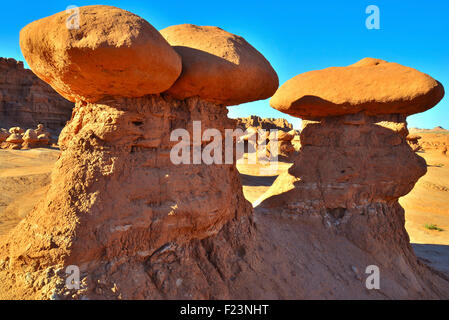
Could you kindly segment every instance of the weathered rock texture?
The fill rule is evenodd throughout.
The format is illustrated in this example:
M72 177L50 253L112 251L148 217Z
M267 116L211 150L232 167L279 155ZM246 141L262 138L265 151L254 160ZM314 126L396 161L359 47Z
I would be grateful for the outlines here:
M292 141L296 132L293 130L287 132L280 130L276 131L272 131L268 137L269 141L267 146L267 150L270 154L279 156L284 157L289 157L295 150L294 145L293 147Z
M420 139L416 139L416 142L410 140L409 143L410 144L419 150L428 151L435 151L447 156L449 156L449 131L439 126L433 129L425 129L411 128L411 137L420 137Z
M406 139L407 139L408 144L409 144L413 151L415 151L415 152L420 150L423 148L419 145L419 141L422 137L418 135L414 134L409 134Z
M237 171L234 165L173 165L169 155L171 147L170 134L173 128L185 128L191 131L192 120L202 121L203 128L231 128L235 124L226 118L227 109L194 98L181 102L168 97L149 96L135 99L119 98L97 104L76 103L73 118L63 131L59 141L62 153L52 174L52 182L46 197L30 215L25 218L1 245L0 260L4 262L0 274L2 281L0 296L12 298L25 295L31 298L78 298L82 297L97 298L229 298L230 268L241 259L251 242L251 206L243 197ZM79 266L86 277L84 289L64 295L64 273L56 270L73 264Z
M25 131L19 127L13 127L9 129L9 132L4 129L3 128L0 134L0 149L26 149L42 147L47 147L51 143L55 142L52 138L51 134L42 124L38 124L37 129L28 129Z
M236 118L237 126L244 130L253 127L259 129L268 130L275 129L285 131L291 131L294 126L285 119L281 118L274 119L276 118L262 118L258 116L253 115L245 118Z
M63 12L32 22L20 31L20 45L24 56L34 73L40 78L51 85L56 91L72 102L79 100L94 102L105 96L115 96L138 97L148 94L158 93L168 89L181 73L181 59L155 28L145 20L130 12L110 6L94 5L79 8L79 28L71 29L67 28L67 23L70 13Z
M277 154L284 158L289 156L295 150L291 141L297 133L293 128L293 125L283 118L263 118L254 115L244 118L236 118L237 124L237 128L240 128L248 133L242 137L242 140L246 141L244 151L247 152L255 152L258 144L263 143L266 147L266 156L270 157L272 154L270 150L270 140L277 138L276 146ZM278 135L279 136L275 137L275 133L277 129Z
M53 131L59 132L65 124L70 118L73 104L61 97L47 84L34 75L32 71L24 68L22 62L18 62L13 59L0 58L0 127L8 128L14 126L19 126L27 128L34 127L40 122Z
M161 33L179 54L182 58L183 69L180 77L167 92L180 99L195 96L220 105L234 105L268 98L272 96L278 87L279 83L278 76L264 56L253 47L243 38L213 26L198 26L190 24L182 24L162 29Z
M316 118L364 112L370 115L385 114L403 114L407 115L425 111L438 103L444 97L444 88L440 83L428 75L412 68L378 59L366 58L354 64L346 67L334 67L303 73L289 80L282 85L270 101L270 105L274 108L290 115L300 117Z
M371 60L364 60L352 66L338 69L334 68L325 69L319 76L313 72L295 77L280 88L270 102L273 107L281 107L283 99L289 100L292 96L317 97L307 100L308 105L292 103L286 112L303 117L303 128L300 135L301 149L292 167L285 174L281 174L266 193L255 203L257 211L266 214L275 213L292 217L299 216L301 220L320 221L325 228L349 241L362 250L364 256L392 278L383 284L383 293L400 297L435 297L449 295L448 282L420 263L414 254L404 227L404 211L398 202L398 198L410 192L419 178L425 174L427 169L425 161L414 152L407 143L406 115L430 108L442 98L434 99L436 90L443 93L442 86L439 90L413 85L427 79L424 83L438 83L430 77L410 68L383 63L371 64ZM334 76L334 72L344 74L339 82L325 90L318 83ZM378 89L386 86L392 80L393 85L382 92L365 88L365 82L372 81ZM354 68L370 68L362 82L355 82L358 77ZM320 103L330 97L329 91L337 97L345 97L337 104ZM379 81L386 73L393 77L383 82ZM421 92L416 99L412 98L411 92ZM406 79L406 85L402 82L396 83L400 79ZM403 86L401 91L394 90L398 86ZM365 111L353 114L356 109ZM310 82L311 73L315 80ZM343 246L337 251L342 253Z
M408 132L406 127L405 116L397 115L390 115L368 116L363 114L334 117L327 117L320 121L311 121L303 120L303 128L300 135L301 145L301 151L288 175L275 182L271 192L278 192L282 189L294 187L292 193L293 198L284 193L279 199L286 199L283 203L286 210L300 201L306 210L331 210L339 211L343 214L345 209L350 209L377 202L394 201L409 192L420 177L426 173L426 165L424 160L413 152L407 143L406 139ZM278 197L270 197L266 194L267 199L264 206L278 202Z
M179 101L166 94L146 95L140 98L130 96L165 91L179 74L177 55L149 23L126 11L104 6L80 7L82 23L74 38L61 24L65 16L60 14L32 23L21 32L21 45L34 70L66 96L77 101L72 117L58 138L62 152L52 173L52 182L45 198L36 207L0 244L0 298L115 298L120 299L191 298L230 298L234 275L248 267L243 259L253 243L253 229L251 204L245 200L235 165L174 164L169 154L174 143L170 141L172 130L187 129L190 133L189 147L193 147L193 121L200 121L203 131L209 128L218 130L224 138L224 128L233 129L236 122L227 118L227 108L194 97ZM77 265L82 272L82 289L70 291L65 284L65 267ZM137 94L128 90L136 85L133 81L124 87L129 78L120 72L121 67L136 77L131 79L146 82ZM53 41L41 41L43 37L54 35ZM109 61L116 63L102 68ZM135 61L136 56L143 59Z
M406 144L405 117L400 115L332 117L317 123L306 122L302 135L302 153L288 175L278 178L291 183L281 185L285 192L267 199L254 218L249 202L245 201L235 165L175 164L170 160L171 134L174 129L186 129L193 137L193 121L201 121L202 129L214 128L223 134L224 128L235 129L235 123L226 117L227 108L195 96L180 101L165 93L130 98L120 96L104 97L94 103L87 101L98 94L72 85L64 76L72 60L55 60L58 51L50 51L46 58L35 61L36 66L51 60L61 62L63 68L49 69L57 74L46 81L60 80L66 93L77 100L72 118L58 138L62 152L52 173L51 184L45 197L8 235L0 239L0 298L56 299L89 298L115 299L310 298L365 298L448 297L449 283L435 275L416 260L409 246L402 213L396 199L411 189L414 183L425 171L424 163ZM359 273L368 263L381 266L384 290L367 292ZM42 29L52 33L60 27L53 24L54 15L37 30L26 29L25 46L29 48L40 47ZM71 265L79 266L81 273L81 289L69 289L65 284L66 268ZM91 13L93 22L96 14L110 22L104 7ZM113 27L122 30L121 21L129 14L115 16ZM92 56L103 57L103 48L93 46ZM87 37L86 46L97 41ZM397 169L400 165L408 170L406 174ZM176 68L176 60L167 69ZM228 102L235 98L231 90ZM223 96L217 96L217 101L223 102ZM90 72L85 65L81 72ZM86 29L99 27L82 25Z

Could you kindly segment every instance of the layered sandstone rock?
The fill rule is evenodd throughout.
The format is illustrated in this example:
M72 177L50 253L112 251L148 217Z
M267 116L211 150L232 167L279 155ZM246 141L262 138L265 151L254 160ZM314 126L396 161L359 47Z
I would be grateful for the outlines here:
M14 126L21 126L27 128L35 127L38 123L42 123L56 133L58 133L70 118L73 104L58 95L49 85L42 81L28 69L24 69L23 63L12 59L0 58L0 126L7 128Z
M132 98L120 96L105 97L94 103L78 100L72 118L60 136L61 155L52 174L52 183L45 197L27 217L0 242L0 298L46 298L61 299L84 298L128 299L139 298L191 299L232 298L236 299L323 298L436 298L449 296L449 283L416 261L407 242L402 212L395 198L413 187L414 181L423 173L422 162L405 144L406 129L403 115L363 115L332 117L313 122L305 122L303 151L312 152L317 158L303 154L308 171L295 165L283 195L274 195L272 205L259 207L254 223L249 203L244 199L235 165L175 165L170 159L171 131L184 128L193 136L192 120L201 121L202 129L214 128L222 133L225 128L234 128L236 123L226 118L226 97L218 96L221 106L196 96L180 100L165 93ZM364 269L369 263L381 266L382 290L367 290L362 278ZM398 179L398 186L386 179L386 170L363 172L367 165L377 165L363 151L376 156L367 144L373 142L379 164L394 167L393 178ZM69 290L64 284L68 265L80 266L82 288ZM345 177L339 168L351 159L354 169ZM410 170L407 177L398 169L402 164ZM296 186L302 181L298 174L304 174L306 187ZM343 147L350 142L356 143L345 154ZM335 164L326 160L334 149L338 152L331 156ZM357 164L351 157L351 153L362 158ZM371 186L361 178L365 175L373 182ZM188 140L189 150L199 146ZM395 167L391 162L394 155L398 156ZM83 97L83 91L73 95ZM275 207L276 202L287 206Z
M16 291L11 290L10 294L28 292L36 298L49 298L53 297L66 298L191 298L227 297L227 286L214 270L213 264L240 258L234 254L250 235L250 206L243 197L236 169L231 165L214 166L202 165L176 166L170 161L170 134L173 127L191 129L191 119L201 121L204 128L222 128L233 125L227 122L226 111L196 98L180 102L169 97L149 96L135 99L118 98L98 104L77 103L72 120L60 136L60 146L63 151L52 174L52 183L46 199L13 231L3 245L1 258L8 265L2 276L13 273L18 279L29 272L33 280L31 284L21 283ZM216 236L221 231L229 228L245 236L223 242L225 252L218 257L208 258L201 253L203 244L200 240ZM65 296L64 268L72 264L80 267L86 286ZM203 277L201 269L206 267L211 273ZM240 221L234 226L231 221ZM197 262L196 255L202 256ZM115 286L119 289L110 291Z
M263 144L262 149L265 149L264 156L269 158L275 154L270 151L270 140L276 139L276 142L272 142L272 145L276 144L276 149L277 151L276 156L287 157L295 150L291 142L296 135L296 130L293 129L293 125L283 118L263 118L256 116L251 116L244 118L236 118L237 122L237 127L245 131L246 134L241 138L245 143L244 152L254 152L259 146ZM276 132L278 132L278 139L276 136Z
M331 232L347 239L369 256L372 263L395 279L408 278L409 283L399 283L404 291L398 296L412 296L428 290L435 290L435 283L447 283L422 265L414 255L404 225L404 211L398 203L398 198L410 192L418 179L426 173L426 162L407 145L406 115L429 109L441 99L443 90L440 84L428 76L410 68L375 60L363 60L355 65L344 68L331 68L320 71L314 71L295 77L280 88L269 103L275 108L303 118L303 127L300 135L301 149L288 173L282 174L256 204L258 212L277 213L288 216L300 216L303 221L322 221L323 226ZM396 280L391 280L384 291L390 294L398 289ZM326 85L328 80L341 75L340 81L332 82L331 86ZM373 82L367 88L364 84Z
M235 275L249 268L244 258L253 245L253 227L251 205L244 199L238 174L234 164L174 164L169 153L176 142L171 141L171 132L176 129L185 129L193 137L193 121L201 121L202 130L214 128L224 137L224 128L235 129L235 122L227 118L227 109L198 97L177 100L169 94L157 94L128 98L128 90L92 103L87 101L98 94L74 85L73 91L63 91L66 96L78 98L71 120L60 134L59 143L62 153L52 173L52 182L45 198L0 244L0 296L10 298L18 297L67 299L76 298L142 299L167 298L191 299L230 298ZM123 16L130 17L128 12L107 14L109 7L98 6L80 10L88 13L92 21L105 19L109 23L93 25L98 34L106 34L110 25L120 30L129 30L122 34L123 39L132 38L133 32L123 26ZM30 48L38 46L40 37L32 32L37 25L52 34L58 35L60 18L35 22L21 33L21 43ZM80 268L82 283L80 290L69 290L65 285L65 268L73 264ZM31 66L47 65L51 79L65 79L64 64L70 65L71 60L59 60L61 65L53 66L33 55ZM166 67L165 52L157 51L165 42L151 44L165 62L157 67L170 71L178 68L176 59ZM103 57L103 48L89 47L88 51L93 60ZM149 93L165 90L166 78L161 76L160 83L149 89ZM146 27L138 35L144 39L155 37L153 29ZM79 46L97 42L89 37L77 39ZM140 74L150 74L154 70L135 64ZM187 141L188 149L195 152L200 146L192 141ZM79 34L89 35L89 25L82 24ZM98 72L87 67L80 70L80 75ZM60 45L57 36L49 45L56 48ZM49 59L56 58L58 51L50 51ZM72 87L70 82L63 82L65 90ZM110 83L118 83L120 79L112 77ZM243 64L240 72L245 72L248 68ZM131 50L138 45L130 42Z
M35 131L36 130L30 129L28 129L24 134L22 138L23 138L22 149L28 149L36 147L39 145L39 141L38 136Z
M52 140L52 137L50 132L48 132L42 124L38 124L37 128L38 129L34 130L38 138L38 146L46 146L54 142L57 142Z
M267 150L270 154L283 157L289 157L295 150L295 149L292 143L294 136L293 132L277 131L272 131L269 136L269 142L267 146Z
M245 118L236 118L237 126L244 130L252 127L269 131L270 130L276 130L289 131L293 130L293 125L285 119L281 118L274 119L276 118L262 118L258 116L253 115Z
M22 135L25 131L20 127L12 127L9 129L9 133L12 133L10 134L14 133Z
M9 134L3 134L4 138L4 142L1 143L0 148L3 149L20 149L23 142L23 138L22 138L24 131L19 127L13 127L8 130Z
M43 124L38 124L37 129L28 129L25 131L20 127L11 127L8 132L5 128L0 133L0 149L26 149L42 147L47 147L52 141L52 137L51 133L46 130Z
M1 146L2 149L20 149L23 142L22 134L16 132L12 132Z
M414 134L409 134L406 139L407 139L407 141L410 146L415 152L420 150L423 148L419 145L419 141L422 137L418 135Z
M417 146L415 145L418 144L420 150L427 152L433 152L435 151L447 156L449 156L449 131L442 128L439 126L433 129L425 129L411 128L411 136L416 136L422 137L415 142L413 141L409 141L409 144L413 143L413 146Z

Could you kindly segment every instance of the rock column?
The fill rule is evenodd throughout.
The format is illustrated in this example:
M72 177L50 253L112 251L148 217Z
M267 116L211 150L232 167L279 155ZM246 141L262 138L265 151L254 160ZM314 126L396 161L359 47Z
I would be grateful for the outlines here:
M77 31L68 31L61 26L65 12L37 21L26 27L21 34L22 51L33 70L62 94L76 103L71 119L60 135L59 142L62 152L52 173L52 183L46 196L29 216L18 225L0 246L0 258L3 262L0 269L0 295L8 297L28 295L33 298L76 299L87 298L132 299L180 298L228 298L231 277L251 244L252 224L252 207L244 198L235 164L211 164L201 163L174 164L170 156L172 148L177 142L170 138L175 129L185 129L191 138L187 149L194 150L194 121L200 121L202 130L215 129L224 138L224 130L235 128L234 122L227 118L226 105L237 99L244 101L270 96L277 87L277 75L271 75L272 89L261 88L256 97L242 96L246 88L241 87L237 97L210 96L194 93L182 98L164 92L176 83L179 87L189 73L185 71L180 78L182 58L183 69L196 72L182 53L178 54L150 24L134 14L108 6L80 7L81 28ZM36 47L66 37L67 47L52 47L53 58L63 57L61 69L53 68ZM70 265L80 269L81 288L67 288L65 272ZM243 42L236 48L227 49L230 56L239 52L259 52ZM237 37L217 28L222 35L215 47L221 48L228 37ZM207 53L192 49L198 56L194 61L200 61ZM258 73L266 74L266 69L253 70L257 78L263 78ZM14 278L16 289L12 291L5 289L11 282ZM77 73L77 78L64 73L69 71ZM207 59L205 65L211 64L209 71L216 66ZM52 41L38 41L42 35ZM143 77L131 78L136 72ZM210 44L210 38L199 37ZM80 70L69 70L77 64Z

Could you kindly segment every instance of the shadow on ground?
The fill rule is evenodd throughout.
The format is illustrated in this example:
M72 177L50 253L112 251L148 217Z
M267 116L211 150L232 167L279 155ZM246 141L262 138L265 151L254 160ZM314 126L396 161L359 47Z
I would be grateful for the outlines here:
M244 174L240 173L240 177L241 179L242 185L247 186L271 186L278 176L257 176Z
M420 244L412 243L412 246L418 258L420 258L422 261L436 270L441 272L449 277L449 245L424 244Z

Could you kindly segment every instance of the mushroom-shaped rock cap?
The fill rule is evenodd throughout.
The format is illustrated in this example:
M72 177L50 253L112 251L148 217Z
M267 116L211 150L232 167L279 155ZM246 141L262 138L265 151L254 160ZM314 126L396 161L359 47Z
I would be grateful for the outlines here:
M78 16L79 28L67 28L68 20L71 13L62 12L40 20L35 21L23 28L20 33L20 44L24 57L35 74L48 83L59 93L70 101L80 101L95 102L105 96L139 97L144 95L159 93L168 89L180 75L182 66L180 57L153 26L135 14L115 7L100 5L80 7Z
M217 27L209 26L197 26L189 24L184 24L169 27L160 31L165 38L175 49L181 55L183 67L182 75L168 91L172 95L179 99L183 99L193 96L198 96L203 99L221 105L233 105L270 98L278 88L279 82L277 74L264 56L253 47L243 38L225 31Z
M444 97L444 88L440 83L428 75L411 68L377 59L366 58L354 64L346 67L333 67L301 74L289 80L279 88L270 101L270 105L275 109L293 116L308 119L359 113L363 111L370 115L385 114L403 114L408 115L425 111L437 104Z

